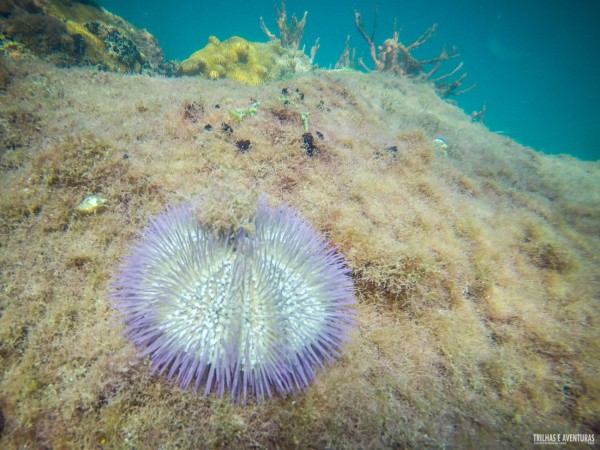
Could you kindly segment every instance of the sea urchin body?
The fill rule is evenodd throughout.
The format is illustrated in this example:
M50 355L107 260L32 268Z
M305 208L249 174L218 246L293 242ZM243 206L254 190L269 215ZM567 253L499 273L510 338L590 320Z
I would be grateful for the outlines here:
M206 397L212 390L222 397L228 390L232 401L246 401L250 394L262 400L276 392L282 395L304 389L315 377L314 369L337 356L352 322L353 285L344 259L310 225L287 206L269 207L262 198L253 219L254 232L217 237L213 230L196 221L190 204L172 208L150 220L142 237L124 260L112 286L112 300L126 326L125 333L142 352L153 360L155 371L177 379L184 388L202 389Z

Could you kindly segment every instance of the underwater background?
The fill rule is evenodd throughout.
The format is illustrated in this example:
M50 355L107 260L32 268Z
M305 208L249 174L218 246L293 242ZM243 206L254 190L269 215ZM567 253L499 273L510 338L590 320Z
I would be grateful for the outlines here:
M596 160L600 158L600 147L597 142L597 128L600 115L600 87L598 83L600 43L600 29L597 25L600 14L600 2L588 0L562 1L557 0L509 1L496 0L481 2L469 0L451 1L435 0L402 2L392 1L308 1L288 0L286 6L289 17L294 11L300 20L305 9L309 14L302 43L309 50L316 38L320 36L320 47L314 62L322 67L333 67L342 51L347 34L351 36L350 45L368 64L370 60L367 45L354 26L354 9L362 14L367 32L374 34L376 44L391 35L395 18L401 41L412 42L434 23L438 23L436 35L429 45L414 53L419 57L435 56L438 47L456 45L468 76L464 84L465 88L475 83L478 87L457 98L458 103L467 113L480 110L483 103L487 104L486 124L492 130L508 135L522 144L550 154L568 153L582 159ZM263 17L271 31L275 28L274 0L214 2L194 2L175 0L169 2L137 0L101 0L97 3L156 36L167 59L185 59L195 50L204 46L209 36L214 35L222 40L237 35L251 41L266 41L259 25L259 16ZM451 61L443 67L449 71L454 66Z

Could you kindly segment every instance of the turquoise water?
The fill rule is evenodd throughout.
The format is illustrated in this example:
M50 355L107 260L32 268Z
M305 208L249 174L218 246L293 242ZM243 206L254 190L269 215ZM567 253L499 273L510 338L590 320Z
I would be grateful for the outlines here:
M375 42L379 43L391 36L395 17L400 30L400 40L406 44L413 41L434 22L438 23L437 35L415 53L420 58L436 56L443 45L457 45L461 56L440 69L453 70L455 61L463 61L468 76L464 85L478 84L475 89L457 98L458 105L468 113L487 103L486 125L492 130L508 135L523 144L546 153L567 153L583 159L600 159L598 128L600 124L600 28L600 0L524 0L456 1L426 0L409 2L385 1L376 2L335 0L308 1L288 0L286 7L289 18L294 11L300 18L306 9L309 13L303 41L308 51L318 36L321 46L314 61L322 67L333 66L342 51L346 36L351 35L350 46L372 67L367 44L354 27L354 10L361 12L368 34L374 32ZM166 58L183 60L206 44L208 36L215 35L222 40L234 35L257 41L267 41L258 23L261 15L271 31L276 32L274 0L211 2L132 0L99 0L100 5L154 34L163 48Z

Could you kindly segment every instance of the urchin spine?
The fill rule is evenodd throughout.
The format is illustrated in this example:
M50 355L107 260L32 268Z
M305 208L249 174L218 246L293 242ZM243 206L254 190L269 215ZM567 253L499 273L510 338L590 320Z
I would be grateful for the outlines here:
M211 229L195 221L189 204L173 208L151 220L140 242L133 246L113 284L112 298L126 325L126 335L154 362L154 371L177 379L185 389L191 385L196 392L203 386L204 396L214 390L220 397L229 389L232 401L246 400L251 393L261 399L272 396L274 391L282 395L304 389L315 377L314 366L323 367L323 360L331 361L343 344L352 321L352 312L348 307L353 301L353 286L344 259L317 233L289 207L269 208L261 198L254 219L254 234L239 233L235 236L215 236Z

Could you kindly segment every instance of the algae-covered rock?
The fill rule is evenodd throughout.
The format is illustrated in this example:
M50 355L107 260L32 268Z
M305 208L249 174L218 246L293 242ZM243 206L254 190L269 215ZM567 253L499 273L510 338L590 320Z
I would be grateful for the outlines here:
M4 89L8 84L10 81L12 77L12 75L11 71L8 66L7 63L5 56L0 53L0 90Z
M38 57L48 60L60 66L73 66L92 65L107 71L139 73L143 71L169 73L168 66L164 61L162 52L155 38L145 30L139 30L121 18L112 14L90 1L48 0L44 2L33 2L31 7L24 7L22 2L9 2L4 5L0 19L0 50L13 57L27 58Z
M250 85L258 85L268 81L285 79L295 74L308 72L311 67L309 58L301 52L295 50L282 48L278 41L266 43L250 42L242 38L234 36L222 42L215 37L210 36L206 47L194 53L180 64L177 70L178 75L203 75L208 78L212 79L229 78Z

